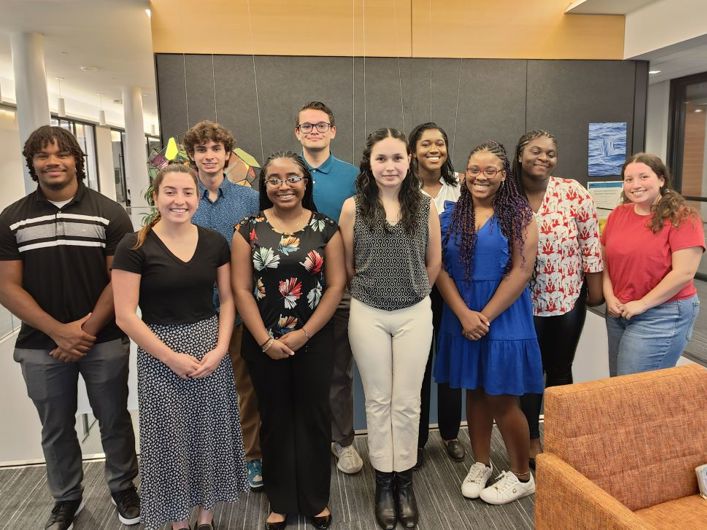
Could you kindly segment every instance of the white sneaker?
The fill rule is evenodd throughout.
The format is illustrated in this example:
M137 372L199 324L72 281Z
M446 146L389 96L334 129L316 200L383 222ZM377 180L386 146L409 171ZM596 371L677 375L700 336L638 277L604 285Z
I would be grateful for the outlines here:
M363 462L353 445L343 447L338 443L331 443L331 450L333 454L337 459L337 468L344 473L349 474L354 474L359 472L362 468Z
M522 482L517 478L515 474L509 471L504 471L499 475L499 479L493 484L480 492L480 498L487 503L495 505L503 505L521 498L535 493L535 482L531 473L528 482Z
M484 489L488 481L492 474L492 465L488 466L480 462L476 462L471 467L461 486L461 491L463 496L470 499L474 499L478 498L482 489Z

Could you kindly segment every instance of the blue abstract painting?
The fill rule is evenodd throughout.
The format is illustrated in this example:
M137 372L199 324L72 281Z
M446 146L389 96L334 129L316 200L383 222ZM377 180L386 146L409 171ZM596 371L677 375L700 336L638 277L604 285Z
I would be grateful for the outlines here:
M609 176L618 176L621 172L621 167L626 160L627 122L604 122L600 123L589 123L588 140L588 177Z

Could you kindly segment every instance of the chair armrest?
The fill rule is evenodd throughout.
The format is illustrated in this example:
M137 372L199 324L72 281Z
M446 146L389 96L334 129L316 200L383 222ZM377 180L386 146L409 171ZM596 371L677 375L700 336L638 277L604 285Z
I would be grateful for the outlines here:
M656 530L654 526L646 523L616 499L551 452L538 455L536 477L535 522L536 530L554 530L566 528L593 530L599 528L609 530Z

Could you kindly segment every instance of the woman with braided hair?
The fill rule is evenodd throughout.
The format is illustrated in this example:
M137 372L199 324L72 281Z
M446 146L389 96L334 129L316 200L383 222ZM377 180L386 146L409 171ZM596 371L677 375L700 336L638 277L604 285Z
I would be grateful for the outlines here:
M504 504L534 493L535 485L528 466L529 437L527 421L520 408L518 397L530 392L541 392L543 387L541 358L532 318L532 306L527 285L533 271L537 249L537 230L531 209L515 187L505 149L496 141L488 141L474 148L468 158L465 181L458 202L447 206L440 219L442 235L443 267L436 284L445 302L440 328L435 373L436 382L467 390L467 418L473 454L476 459L462 485L462 494L468 498L480 498L491 504ZM486 488L491 475L490 444L494 418L504 439L511 463L511 472L502 472L498 481Z
M520 191L527 199L535 215L539 235L538 252L533 279L530 284L533 305L534 323L540 346L547 387L572 383L572 364L585 321L587 305L599 305L602 301L601 273L603 266L596 210L592 199L587 190L575 180L551 176L558 159L557 139L549 132L542 130L531 130L523 135L518 141L513 162L513 173ZM534 469L536 456L541 450L539 424L542 394L527 394L521 398L521 406L528 421L530 434L530 466Z

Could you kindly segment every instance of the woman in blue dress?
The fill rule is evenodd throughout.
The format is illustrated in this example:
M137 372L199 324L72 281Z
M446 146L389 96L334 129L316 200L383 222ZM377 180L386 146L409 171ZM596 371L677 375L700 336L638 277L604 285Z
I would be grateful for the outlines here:
M515 187L505 149L497 142L489 141L474 148L468 158L465 180L458 203L447 205L441 217L443 267L436 283L445 302L441 322L435 371L436 382L467 390L467 417L472 449L475 461L462 485L462 494L468 498L479 498L491 504L504 504L534 493L535 485L528 467L528 425L519 405L519 397L529 392L541 392L543 387L541 356L533 324L531 299L527 285L534 268L538 235L532 212ZM485 487L493 472L490 457L490 442L494 418L498 426L510 457L511 471L503 471L495 484Z

